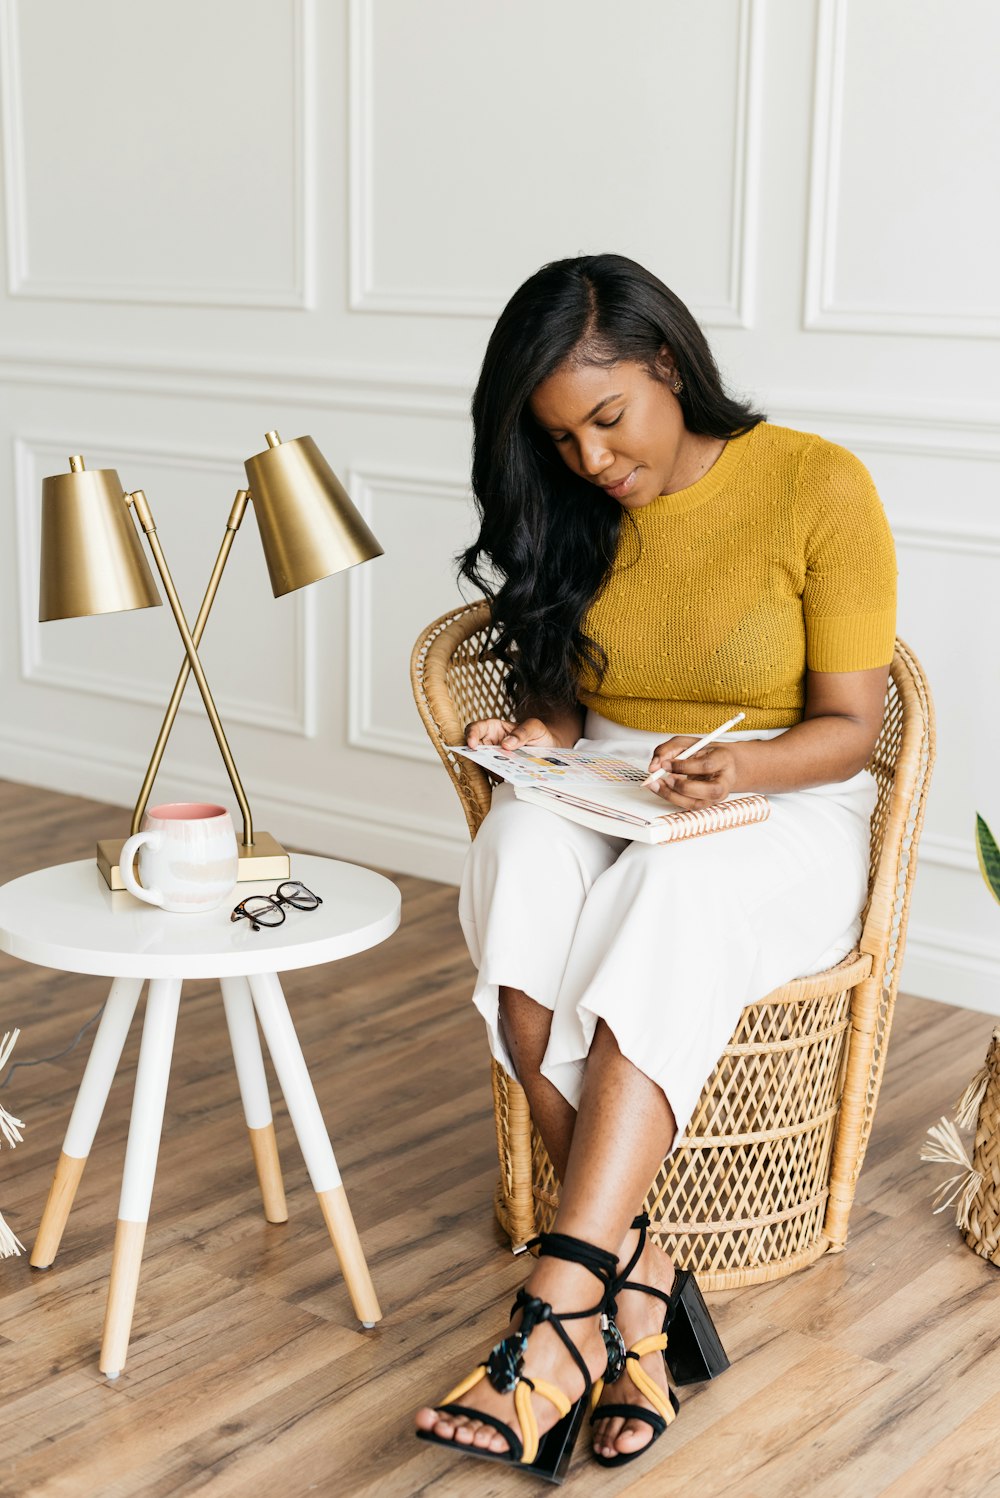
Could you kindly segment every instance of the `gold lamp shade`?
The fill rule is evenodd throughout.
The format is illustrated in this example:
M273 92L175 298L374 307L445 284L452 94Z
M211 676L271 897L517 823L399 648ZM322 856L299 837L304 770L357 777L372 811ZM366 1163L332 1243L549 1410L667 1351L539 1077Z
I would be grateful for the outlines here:
M280 596L382 554L383 550L310 436L282 442L275 431L267 434L268 449L246 460L245 467L274 595Z
M85 471L82 457L70 458L70 472L44 478L42 488L42 528L39 620L44 621L114 612L159 605L161 601L146 560L117 473L113 470Z

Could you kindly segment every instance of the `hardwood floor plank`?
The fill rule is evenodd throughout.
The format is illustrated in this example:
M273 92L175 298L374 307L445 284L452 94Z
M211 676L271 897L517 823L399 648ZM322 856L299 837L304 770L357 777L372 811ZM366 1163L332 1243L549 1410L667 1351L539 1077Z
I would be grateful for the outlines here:
M883 1498L993 1498L1000 1490L1000 1395L980 1406L963 1422L884 1490Z
M724 1402L720 1390L705 1390L700 1397L703 1408L712 1407L712 1415L678 1433L669 1451L658 1449L648 1464L651 1481L667 1479L675 1492L698 1485L716 1498L744 1498L752 1492L775 1498L799 1498L819 1492L818 1483L829 1459L826 1448L841 1428L845 1410L863 1407L882 1384L896 1377L885 1369L849 1354L815 1346L749 1398L733 1404L731 1391ZM641 1484L638 1473L631 1473L618 1491L638 1494ZM865 1494L879 1490L867 1487L846 1487L840 1473L841 1493Z
M336 1379L337 1353L357 1341L357 1333L338 1333L314 1318L244 1288L237 1291L225 1309L233 1317L221 1356L212 1329L198 1312L176 1318L168 1340L134 1344L115 1392L114 1408L104 1410L100 1419L80 1421L72 1430L72 1465L56 1468L46 1442L19 1460L18 1470L33 1498L72 1498L107 1491L111 1476L122 1491L144 1492L144 1471L161 1463L174 1464L178 1452L204 1431L207 1439L239 1440L244 1428L248 1403L267 1409L285 1387L300 1391L325 1369L327 1379Z

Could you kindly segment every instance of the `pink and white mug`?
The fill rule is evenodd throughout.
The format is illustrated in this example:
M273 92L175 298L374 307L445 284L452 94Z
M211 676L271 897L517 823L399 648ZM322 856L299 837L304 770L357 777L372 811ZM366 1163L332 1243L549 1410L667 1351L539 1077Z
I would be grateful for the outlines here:
M141 831L126 839L118 863L125 888L136 898L174 913L197 913L215 908L231 896L237 884L238 854L235 832L228 810L220 806L206 803L166 803L147 810ZM138 862L139 884L133 863Z

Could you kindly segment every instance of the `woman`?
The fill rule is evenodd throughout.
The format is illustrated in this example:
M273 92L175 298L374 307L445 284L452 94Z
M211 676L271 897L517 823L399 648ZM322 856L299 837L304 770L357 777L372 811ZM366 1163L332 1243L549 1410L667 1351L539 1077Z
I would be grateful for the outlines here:
M491 600L496 652L509 665L510 718L470 724L468 744L569 746L592 743L664 770L650 791L675 808L703 807L736 792L766 792L772 811L766 823L660 848L609 837L517 800L502 786L470 851L460 898L461 919L479 975L474 1000L486 1019L493 1054L521 1084L563 1187L555 1235L546 1235L508 1329L486 1363L438 1406L418 1412L418 1433L469 1452L551 1473L577 1401L605 1373L592 1419L594 1455L608 1465L630 1460L656 1441L678 1409L666 1376L696 1290L645 1237L645 1219L634 1217L663 1158L675 1145L744 1007L788 980L839 961L859 937L875 782L864 768L879 731L895 632L895 566L891 537L870 477L855 457L819 437L776 427L725 392L707 343L687 308L647 270L620 256L601 254L547 265L517 290L492 333L475 397L473 486L483 524L460 569ZM682 761L680 751L742 709L745 727ZM601 1332L601 1311L613 1316L630 1354L623 1370Z

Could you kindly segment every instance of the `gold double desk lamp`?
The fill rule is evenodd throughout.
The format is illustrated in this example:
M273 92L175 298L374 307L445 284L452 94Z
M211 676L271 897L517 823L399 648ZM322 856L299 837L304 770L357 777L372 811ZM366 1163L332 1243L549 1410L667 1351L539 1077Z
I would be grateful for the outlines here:
M193 673L242 815L243 828L238 877L239 881L286 879L290 872L289 855L269 832L255 831L250 807L197 651L234 539L250 500L253 504L275 598L382 554L381 547L310 436L283 443L275 431L266 433L267 449L245 461L249 489L238 490L212 574L193 628L188 627L159 539L148 500L142 490L125 493L114 469L86 470L82 456L69 458L69 472L43 479L40 621L100 614L161 605L161 601L141 545L133 514L146 537L185 648L185 659L178 674L132 816L131 833L138 832L189 675ZM124 889L117 864L124 839L101 839L97 845L97 865L111 889Z

